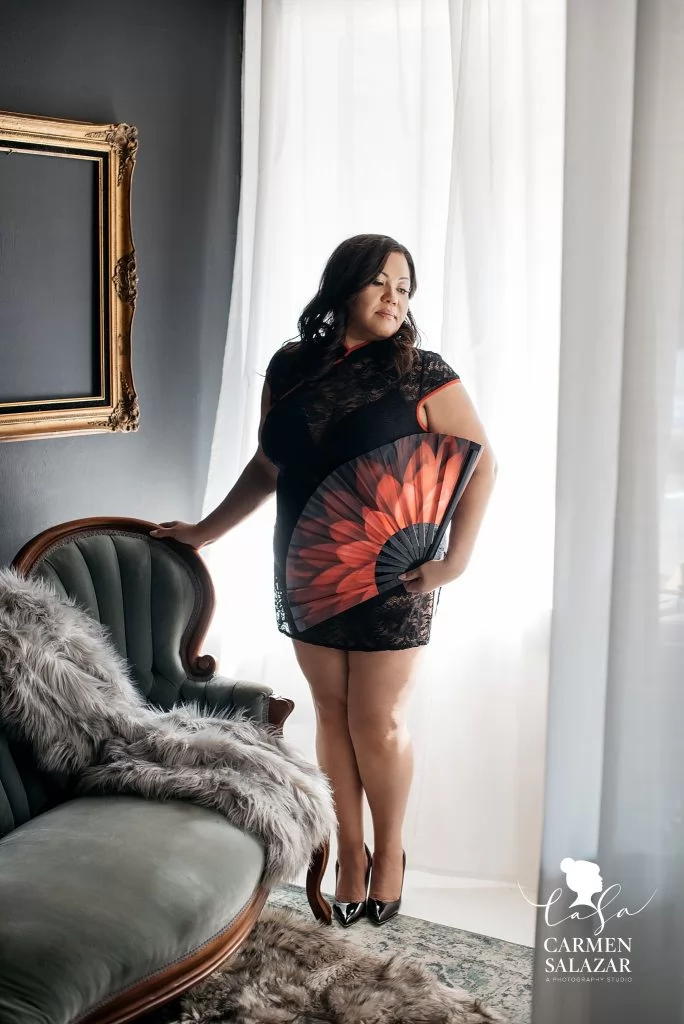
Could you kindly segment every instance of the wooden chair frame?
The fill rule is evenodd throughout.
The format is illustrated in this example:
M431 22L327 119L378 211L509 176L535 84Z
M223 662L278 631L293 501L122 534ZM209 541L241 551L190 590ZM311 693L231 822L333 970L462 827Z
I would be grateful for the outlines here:
M269 887L259 886L248 904L231 924L210 942L152 977L144 980L83 1018L81 1024L124 1024L172 1000L213 972L242 945L257 921L270 893ZM208 679L216 673L217 667L214 657L200 653L215 607L215 591L206 565L197 550L169 539L151 538L154 542L168 546L184 561L198 582L200 590L200 607L197 611L194 627L183 639L180 655L189 678ZM45 530L27 543L14 558L11 566L23 575L29 575L38 562L54 547L77 535L93 531L119 530L146 537L160 524L124 517L94 517L70 521ZM329 857L329 843L325 842L313 855L307 871L306 894L315 919L331 925L332 915L330 905L321 894L321 884ZM288 698L271 695L269 699L267 721L282 734L284 724L294 708L294 702Z

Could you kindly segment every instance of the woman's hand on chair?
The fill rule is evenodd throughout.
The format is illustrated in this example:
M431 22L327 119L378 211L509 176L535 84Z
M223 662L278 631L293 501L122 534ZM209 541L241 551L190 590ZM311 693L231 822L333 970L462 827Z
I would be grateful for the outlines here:
M191 524L180 521L171 521L173 522L163 523L156 529L150 531L150 536L159 539L172 539L196 549L200 548L209 542L207 537L203 532L199 524Z

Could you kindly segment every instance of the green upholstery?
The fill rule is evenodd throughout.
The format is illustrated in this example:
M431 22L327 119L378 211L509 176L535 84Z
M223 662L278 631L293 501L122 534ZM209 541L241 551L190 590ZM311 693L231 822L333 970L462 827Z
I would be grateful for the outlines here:
M11 744L0 731L0 838L38 814L51 803L51 787L31 761L30 753L16 744Z
M218 708L244 707L252 719L267 721L269 688L258 684L237 682L217 677L209 681L188 677L180 656L181 644L186 633L194 628L201 603L200 584L188 564L167 545L152 538L123 530L103 529L85 529L78 534L56 544L33 568L31 574L50 581L60 594L74 598L85 611L108 628L111 639L121 655L128 660L137 687L150 704L168 711L176 702L198 701L200 705Z
M0 841L0 1024L72 1024L95 1007L188 954L226 929L254 896L265 862L264 850L255 838L239 831L218 814L184 802L155 803L133 797L111 796L73 799L14 830Z
M91 617L106 625L117 649L131 664L138 689L153 704L168 710L178 699L186 676L179 655L182 636L191 618L196 598L192 581L186 568L169 550L142 537L104 533L80 537L56 547L37 565L32 574L50 580L60 593L74 597Z

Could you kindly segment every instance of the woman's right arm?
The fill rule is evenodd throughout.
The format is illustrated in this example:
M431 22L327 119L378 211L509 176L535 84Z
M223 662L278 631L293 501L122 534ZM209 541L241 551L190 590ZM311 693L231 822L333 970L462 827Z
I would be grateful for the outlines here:
M241 522L267 500L275 492L278 470L266 456L261 447L261 434L266 416L271 406L271 393L269 385L266 381L262 389L261 416L258 433L258 445L255 454L245 467L235 484L218 507L196 525L175 521L152 531L151 535L158 538L171 538L196 548L200 548L215 541Z

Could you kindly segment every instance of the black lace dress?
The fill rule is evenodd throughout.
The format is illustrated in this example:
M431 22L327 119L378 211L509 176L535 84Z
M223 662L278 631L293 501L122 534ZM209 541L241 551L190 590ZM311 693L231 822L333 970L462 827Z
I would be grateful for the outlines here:
M461 378L437 353L414 349L414 367L399 381L392 359L392 339L378 339L349 348L341 344L339 358L323 378L311 383L300 383L287 348L276 351L265 373L274 400L263 426L261 444L266 455L278 469L274 539L274 575L275 605L278 629L287 636L324 647L364 651L396 650L428 644L436 593L411 594L402 587L379 595L304 630L297 629L289 606L285 575L288 546L298 519L314 489L338 466L377 447L406 436L425 433L417 417L421 403L436 390Z

